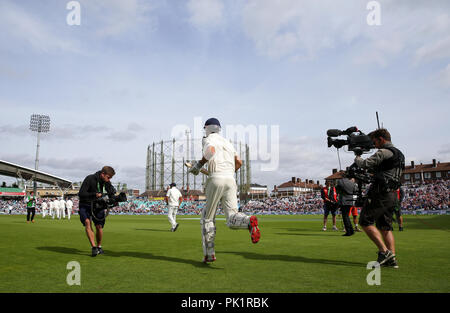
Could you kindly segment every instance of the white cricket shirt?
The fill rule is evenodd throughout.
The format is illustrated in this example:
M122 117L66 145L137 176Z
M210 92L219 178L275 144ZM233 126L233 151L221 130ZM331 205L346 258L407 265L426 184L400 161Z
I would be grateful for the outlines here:
M166 196L168 197L168 202L169 206L179 206L179 198L183 196L182 195L180 191L175 187L173 187L169 189Z
M237 154L231 142L216 133L212 133L205 139L203 149L203 153L204 157L207 153L205 152L213 146L215 150L215 153L212 158L208 162L208 170L211 177L217 176L226 177L234 177L235 171L235 157Z

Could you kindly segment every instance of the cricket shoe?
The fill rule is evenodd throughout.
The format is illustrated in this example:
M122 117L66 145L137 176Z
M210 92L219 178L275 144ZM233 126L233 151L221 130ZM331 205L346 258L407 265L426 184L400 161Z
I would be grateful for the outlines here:
M327 229L327 227L323 227L322 230L322 231L326 231Z
M249 229L251 236L252 243L256 243L255 244L259 242L261 234L260 235L260 231L258 227L258 221L256 216L251 216L250 218Z
M94 257L96 257L99 253L98 248L96 247L92 247L92 252L91 256Z
M384 252L378 252L378 257L377 261L380 265L380 266L392 259L396 257L395 256L390 250L387 250L387 251L383 253Z
M99 254L104 254L104 252L102 248L103 247L97 247L98 253Z
M393 268L399 268L398 263L395 257L394 255L394 257L387 261L381 265L382 267Z
M175 232L177 229L179 225L178 222L175 227L174 227L172 231Z
M335 226L334 225L332 229L335 231L339 231L339 229Z
M203 263L207 263L214 262L216 259L214 254L210 256L204 256L204 258Z

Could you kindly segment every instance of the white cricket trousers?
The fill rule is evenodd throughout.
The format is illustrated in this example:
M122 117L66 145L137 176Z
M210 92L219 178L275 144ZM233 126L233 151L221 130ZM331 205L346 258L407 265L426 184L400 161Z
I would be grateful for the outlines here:
M175 228L176 224L176 217L178 209L178 207L176 206L170 206L169 204L168 209L168 219L173 228Z
M71 211L72 209L71 208L67 208L67 216L69 221L71 216Z
M237 187L236 182L233 176L210 176L206 182L206 205L203 209L200 223L202 232L202 242L203 252L205 256L211 256L215 254L214 247L214 243L216 230L215 223L215 216L219 202L220 202L225 215L228 227L234 229L248 229L250 217L242 213L238 212L237 203Z
M47 209L42 209L42 216L44 219L47 214Z

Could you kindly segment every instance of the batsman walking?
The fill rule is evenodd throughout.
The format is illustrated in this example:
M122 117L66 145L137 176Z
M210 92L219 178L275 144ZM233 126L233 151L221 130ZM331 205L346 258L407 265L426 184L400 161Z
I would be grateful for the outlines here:
M239 158L231 142L222 137L219 133L221 129L220 123L216 118L211 118L206 121L204 128L206 136L203 141L203 158L198 162L194 162L190 172L195 175L198 175L204 164L208 163L209 176L206 182L206 206L203 208L201 218L202 242L204 257L203 263L212 262L216 260L215 256L214 243L216 231L215 222L215 215L220 201L226 218L228 228L235 229L249 229L252 242L257 243L260 239L260 231L258 225L258 221L256 216L248 216L244 213L238 212L237 199L237 187L234 175L237 170L242 166L242 162Z

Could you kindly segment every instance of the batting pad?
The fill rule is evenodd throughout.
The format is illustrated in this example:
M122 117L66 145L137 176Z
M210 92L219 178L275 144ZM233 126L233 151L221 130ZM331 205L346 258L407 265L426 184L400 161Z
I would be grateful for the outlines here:
M211 256L215 254L214 247L214 243L216 231L214 220L206 219L201 219L200 223L202 228L202 242L203 252L205 256Z
M237 213L231 214L228 219L227 224L228 227L234 229L240 229L244 228L247 229L249 225L250 219L251 218L243 213L239 212Z

